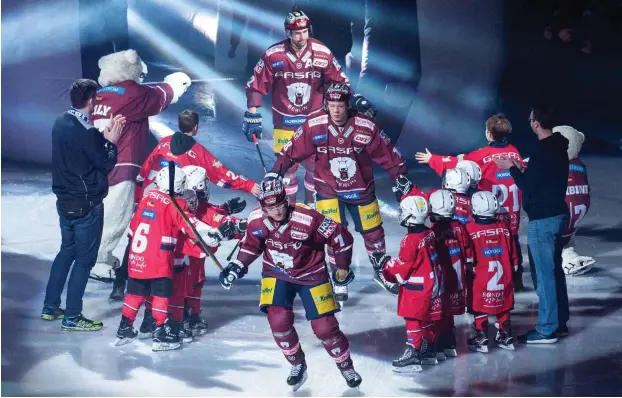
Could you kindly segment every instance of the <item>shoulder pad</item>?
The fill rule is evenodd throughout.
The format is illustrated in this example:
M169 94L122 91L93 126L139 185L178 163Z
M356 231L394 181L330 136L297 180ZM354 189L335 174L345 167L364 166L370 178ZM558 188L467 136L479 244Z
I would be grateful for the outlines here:
M310 119L307 120L308 126L311 127L322 124L328 124L328 116L329 115L326 114Z
M268 57L275 53L279 52L283 52L285 51L285 47L283 43L279 43L267 49L265 53L265 56Z
M322 52L327 54L331 54L331 51L324 45L319 42L314 41L311 43L311 47L313 51L315 51Z
M368 128L371 130L375 129L375 123L367 118L366 118L359 115L355 116L355 125Z

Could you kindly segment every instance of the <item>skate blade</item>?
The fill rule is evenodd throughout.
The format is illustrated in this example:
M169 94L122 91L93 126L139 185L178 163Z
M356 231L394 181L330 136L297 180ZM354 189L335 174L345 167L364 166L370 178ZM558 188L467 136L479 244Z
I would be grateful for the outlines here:
M502 349L514 351L515 349L515 347L513 343L511 344L497 344L499 348L503 348Z
M139 332L138 337L138 339L142 340L143 339L149 339L153 338L153 333L151 332L143 333L145 332Z
M303 374L302 380L298 383L294 385L291 386L292 390L292 392L295 392L304 384L307 379L308 375L306 370Z
M181 347L181 343L172 343L158 342L154 342L152 345L152 351L164 351L180 349Z
M437 365L438 363L438 361L436 357L432 358L426 358L421 360L422 365Z
M193 337L186 337L182 339L182 343L185 344L191 343L193 341Z
M423 370L422 366L419 364L415 364L417 365L410 365L402 367L393 367L393 372L400 374L406 374L418 372L422 372Z
M438 352L436 356L436 359L439 361L445 361L447 358L445 353L443 352Z
M477 352L488 353L488 347L487 345L479 346L473 346L472 345L468 346L468 348L470 351Z
M456 349L444 349L444 353L446 357L457 357L457 353Z
M192 329L193 334L193 338L195 336L201 336L206 334L207 333L207 329Z
M129 338L125 337L127 338L118 338L116 342L115 341L115 346L117 346L117 347L125 345L131 343L136 338Z

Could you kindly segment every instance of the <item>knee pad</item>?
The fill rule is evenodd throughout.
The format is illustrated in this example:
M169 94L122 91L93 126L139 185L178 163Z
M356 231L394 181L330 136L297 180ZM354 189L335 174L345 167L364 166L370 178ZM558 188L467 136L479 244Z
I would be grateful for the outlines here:
M268 320L271 330L275 333L283 333L289 331L293 328L294 322L294 314L292 309L278 306L271 306L267 308L268 316Z
M361 233L361 235L364 241L365 247L369 255L377 252L386 253L385 240L384 228L381 225L379 228Z
M339 324L337 320L334 315L329 315L316 319L312 320L311 323L312 329L316 337L323 342L331 338L336 337L339 331Z

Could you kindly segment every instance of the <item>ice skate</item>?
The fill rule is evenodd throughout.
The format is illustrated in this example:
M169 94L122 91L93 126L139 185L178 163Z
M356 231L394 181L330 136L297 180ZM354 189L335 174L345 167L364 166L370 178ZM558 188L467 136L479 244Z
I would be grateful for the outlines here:
M138 338L143 339L152 338L155 330L155 319L153 318L151 310L145 308L143 320L139 329L139 333Z
M347 383L350 388L356 388L361 384L362 380L361 376L352 368L347 369L341 370L341 374L345 379Z
M190 329L184 327L184 323L180 321L171 321L170 323L171 329L173 334L177 334L181 343L187 344L193 341L193 335Z
M421 341L421 347L418 352L418 356L421 361L421 365L434 365L438 364L436 352L434 344L428 344L426 340L422 338Z
M287 379L287 384L292 387L292 391L295 392L304 384L308 377L307 372L307 367L305 362L296 365L292 365L292 368L290 369L290 373Z
M452 329L450 333L445 336L444 335L444 340L443 351L446 357L457 357L456 344L456 328L452 326Z
M475 330L475 334L467 340L467 343L469 350L478 352L487 353L488 351L488 338L486 334L483 330Z
M175 350L181 348L181 343L177 334L173 333L171 327L167 322L162 325L157 326L153 334L153 338L152 351L160 351Z
M497 330L497 333L495 337L495 343L501 348L508 350L514 350L515 348L513 342L513 338L510 331Z
M122 316L119 327L116 334L117 340L114 346L121 346L129 343L133 341L138 335L138 333L133 327L130 323L130 319L125 316Z
M201 317L200 314L192 314L189 318L189 328L192 332L193 336L198 336L207 333L208 325L204 318Z
M404 352L401 357L397 359L392 362L393 370L394 372L398 373L421 372L423 369L419 358L416 349L412 346L407 344Z
M344 302L348 300L348 289L347 285L341 286L334 285L333 288L335 300L339 302L340 306L344 307L343 306Z

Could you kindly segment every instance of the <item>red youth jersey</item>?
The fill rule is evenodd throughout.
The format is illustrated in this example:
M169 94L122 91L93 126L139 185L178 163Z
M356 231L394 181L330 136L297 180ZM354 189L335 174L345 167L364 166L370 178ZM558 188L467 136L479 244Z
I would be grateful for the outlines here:
M200 143L195 143L189 151L179 155L173 155L170 151L170 147L172 136L168 136L163 138L143 163L139 173L136 178L137 188L135 191L135 203L142 197L143 193L148 191L151 186L155 184L155 179L158 173L162 168L167 166L169 161L174 162L180 168L190 165L202 167L206 170L206 175L210 182L224 188L236 190L241 190L250 193L255 183L255 182L233 172L229 170L204 147Z
M339 269L349 269L351 261L353 238L347 228L314 210L302 204L297 204L289 207L290 217L288 221L282 224L274 222L268 218L260 208L253 210L248 218L248 226L238 254L237 260L247 267L263 253L263 265L262 276L267 277L273 277L293 283L304 285L310 285L328 281L327 269L325 259L325 245L334 250L335 266Z
M583 162L580 159L576 158L569 161L569 167L568 184L566 194L566 202L569 212L569 223L562 234L562 238L568 241L576 231L577 227L581 221L586 215L590 205L590 191L586 168Z
M131 239L128 267L129 276L138 279L150 279L163 277L172 278L172 273L174 261L174 253L179 238L185 234L191 239L196 240L197 238L192 231L188 229L184 220L172 203L169 196L157 190L151 190L141 199L129 225L130 230L128 235ZM184 212L188 213L189 209L185 201L177 199L177 203ZM195 226L199 221L189 213L188 218Z
M456 220L443 220L432 224L432 230L436 237L436 245L439 255L439 261L444 271L444 291L448 300L448 304L451 315L460 315L465 312L466 304L466 271L467 263L472 263L474 256L474 249L470 238L465 226L460 222Z
M335 125L327 113L307 120L296 132L290 142L284 146L280 156L272 169L283 174L295 163L299 163L316 154L314 177L316 190L319 195L330 198L338 197L351 203L362 203L375 197L375 186L372 161L383 167L394 181L401 174L408 174L407 166L402 156L387 136L372 119L360 113L356 113L342 126Z
M246 84L247 107L260 107L262 103L262 97L272 92L273 128L294 131L313 112L321 108L323 104L324 85L349 82L341 67L331 52L325 45L315 38L309 38L306 48L302 51L301 56L296 55L296 51L291 47L289 39L277 43L268 48L255 66L253 75Z
M173 91L168 83L153 85L141 85L132 80L126 80L113 85L104 87L98 90L95 100L95 107L91 117L91 122L101 131L107 124L112 115L122 115L126 118L126 122L117 144L118 154L117 163L108 176L109 185L114 185L124 181L133 181L136 177L143 162L148 154L149 124L147 117L157 115L167 108L174 96Z
M473 243L474 251L474 271L475 277L472 284L472 309L477 312L495 314L512 310L514 303L514 291L512 273L518 269L519 261L514 239L509 229L502 223L497 221L487 224L479 224L473 221L465 226Z
M506 143L492 143L468 154L460 155L456 157L450 156L432 155L429 164L440 176L446 170L454 168L459 160L471 160L478 164L481 168L482 176L478 186L479 189L491 192L498 198L500 207L497 215L499 220L508 222L513 235L518 234L520 219L520 210L522 198L522 193L518 188L508 170L501 169L497 167L493 160L498 159L503 155L511 159L515 159L519 161L524 165L523 160L517 149L513 145Z
M440 320L443 314L442 310L443 280L444 275L439 260L435 242L436 238L434 232L427 228L422 228L420 232L410 232L401 240L398 258L392 258L383 269L383 275L387 281L400 284L398 294L398 315L402 317L433 321Z

